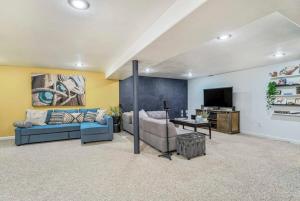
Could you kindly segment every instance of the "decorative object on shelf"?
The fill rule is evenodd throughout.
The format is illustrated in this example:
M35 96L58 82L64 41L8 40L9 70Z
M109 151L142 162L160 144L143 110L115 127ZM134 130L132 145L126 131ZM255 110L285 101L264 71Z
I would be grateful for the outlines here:
M285 67L285 68L281 70L279 74L282 75L292 75L299 67L300 66L296 66L294 67Z
M281 90L277 90L277 94L280 95L282 94L282 91Z
M286 98L282 97L276 97L274 101L274 104L277 105L285 105L287 102Z
M287 99L287 103L285 104L290 105L295 105L295 98L287 98L286 101Z
M79 75L70 75L72 76L57 74L32 74L31 78L32 86L32 105L35 106L85 106L85 80L83 76Z
M295 100L295 104L298 105L300 105L300 98L296 98Z
M287 81L286 78L281 78L280 80L279 78L277 85L286 85Z
M278 76L278 72L276 71L273 72L269 74L271 75L269 76L273 77L273 78Z
M266 93L267 104L267 108L268 110L271 109L272 105L273 105L276 98L275 95L277 95L277 91L276 84L277 86L276 82L269 82Z

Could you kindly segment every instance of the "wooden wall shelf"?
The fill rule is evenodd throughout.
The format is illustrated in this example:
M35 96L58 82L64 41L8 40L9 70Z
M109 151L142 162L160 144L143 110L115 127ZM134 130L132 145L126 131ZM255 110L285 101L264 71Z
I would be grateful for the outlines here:
M288 85L290 84L286 84L284 85L276 85L276 87L289 87L300 86L300 84L292 84Z
M300 105L298 104L273 104L273 106L284 106L295 107L299 107Z
M300 74L295 74L297 75L288 75L273 77L270 78L273 80L285 78L295 78L300 77Z
M285 114L277 113L273 113L273 115L278 116L283 116L296 117L300 117L300 114Z

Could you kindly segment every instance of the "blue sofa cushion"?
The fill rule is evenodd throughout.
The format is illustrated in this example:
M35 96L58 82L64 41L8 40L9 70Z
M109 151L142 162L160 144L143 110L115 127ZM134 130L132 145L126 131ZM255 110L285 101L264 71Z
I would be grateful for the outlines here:
M84 113L85 116L88 111L93 112L97 112L98 109L101 109L99 108L94 108L90 109L79 109L80 114L81 113Z
M92 134L106 133L110 130L109 129L108 125L102 125L98 123L94 122L83 122L85 123L81 123L80 130L81 128L81 134L85 135Z
M77 113L80 111L77 109L72 109L66 110L62 110L56 109L58 110L54 110L54 112L58 112L71 113Z
M40 134L55 133L64 132L79 131L80 129L80 124L78 123L74 123L72 124L68 124L50 125L38 126L34 126L30 128L21 128L23 129L18 128L16 129L20 129L21 133L21 135L29 135Z

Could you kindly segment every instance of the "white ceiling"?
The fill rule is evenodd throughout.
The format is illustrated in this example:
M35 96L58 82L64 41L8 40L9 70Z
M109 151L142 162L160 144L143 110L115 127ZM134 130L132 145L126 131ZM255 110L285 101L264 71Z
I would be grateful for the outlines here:
M86 11L76 11L68 5L66 0L28 0L24 1L14 0L6 1L2 0L0 10L0 65L51 67L55 68L78 69L105 72L108 79L123 79L131 75L131 60L136 59L140 61L140 70L142 75L188 79L182 75L191 72L196 76L204 76L282 62L286 60L299 59L300 35L299 29L300 19L300 0L198 0L88 0L92 6ZM281 50L287 53L287 56L281 59L275 59L270 56L275 50ZM216 37L224 33L230 33L234 36L228 41L217 41ZM152 71L149 75L143 72L146 67L151 67ZM76 67L77 62L82 62L84 67L80 68Z
M300 58L300 27L282 15L276 12L253 22L234 31L230 31L233 37L225 41L221 41L215 38L202 44L197 48L167 60L157 65L151 67L152 71L149 75L183 79L187 79L188 72L191 72L193 76L189 78L204 76L213 75L255 67L269 65L280 62L292 60ZM286 53L286 57L276 58L272 55L278 51L282 51Z
M106 67L117 57L123 52L152 24L176 1L174 0L88 0L91 5L90 9L86 11L78 11L70 7L66 0L1 0L0 15L0 22L1 26L0 35L0 65L34 66L62 68L75 68L77 62L82 62L85 66L83 70L105 71Z
M200 6L150 44L145 45L143 49L132 58L140 61L140 71L142 75L188 79L188 78L181 75L191 72L198 76L202 76L227 72L234 70L260 66L275 63L279 63L285 60L299 58L299 43L297 43L299 38L300 11L300 1L296 0L250 0L207 0L207 2ZM108 78L123 79L132 74L130 60L128 60L121 65L113 72L107 71L106 75ZM275 59L269 57L273 52L280 48L289 54L283 59ZM216 38L223 33L232 33L233 37L228 41L221 43L217 43ZM152 68L154 72L147 74L143 72L146 67Z

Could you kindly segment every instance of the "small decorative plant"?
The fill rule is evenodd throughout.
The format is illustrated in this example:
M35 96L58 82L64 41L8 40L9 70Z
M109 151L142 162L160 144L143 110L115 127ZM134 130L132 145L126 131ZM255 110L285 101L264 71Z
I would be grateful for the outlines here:
M269 82L266 93L267 105L267 109L270 110L272 106L273 105L276 98L275 95L279 94L278 93L277 88L276 84L277 86L276 82Z
M121 111L119 106L111 106L109 110L109 113L112 117L115 124L118 123L119 123L121 116Z
M201 115L203 117L201 118L207 119L209 115L210 114L206 111L203 111Z

